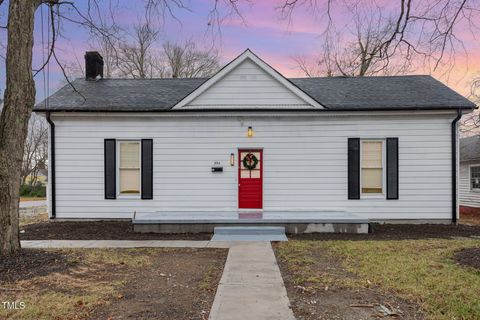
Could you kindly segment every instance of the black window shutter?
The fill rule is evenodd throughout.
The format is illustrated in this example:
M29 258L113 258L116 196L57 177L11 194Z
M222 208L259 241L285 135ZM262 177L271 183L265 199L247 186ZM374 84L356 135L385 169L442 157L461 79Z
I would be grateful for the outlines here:
M116 199L116 139L105 139L104 142L104 183L105 199Z
M141 150L141 160L142 162L141 167L142 180L141 193L142 191L141 198L144 199L153 199L153 139L142 139Z
M349 138L348 141L348 199L360 199L360 138Z
M392 200L399 198L399 176L398 169L399 171L398 142L398 138L386 138L386 171L387 199Z

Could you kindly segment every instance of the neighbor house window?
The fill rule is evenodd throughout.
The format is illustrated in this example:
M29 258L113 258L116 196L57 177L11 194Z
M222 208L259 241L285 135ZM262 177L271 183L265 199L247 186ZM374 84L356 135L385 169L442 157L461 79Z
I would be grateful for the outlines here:
M470 173L471 189L480 191L480 166L471 166L470 169Z
M119 188L120 194L131 195L140 195L140 165L141 161L140 148L140 141L119 141Z
M383 140L363 140L361 143L361 190L362 194L383 194L383 157Z

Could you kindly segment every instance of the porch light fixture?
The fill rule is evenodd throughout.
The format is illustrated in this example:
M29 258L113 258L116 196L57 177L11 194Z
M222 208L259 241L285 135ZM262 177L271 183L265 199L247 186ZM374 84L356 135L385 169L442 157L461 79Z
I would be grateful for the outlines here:
M249 126L247 132L247 137L251 138L252 136L253 138L253 130L251 126Z
M234 153L231 153L230 156L230 166L232 166L233 168L234 164L235 157Z

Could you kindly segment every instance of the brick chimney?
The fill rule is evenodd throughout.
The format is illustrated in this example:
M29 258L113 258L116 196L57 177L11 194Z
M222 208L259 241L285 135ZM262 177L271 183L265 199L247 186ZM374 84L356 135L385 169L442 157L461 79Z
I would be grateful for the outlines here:
M86 80L97 80L100 78L98 77L103 78L103 64L104 66L103 57L96 51L87 51L85 54L85 70Z

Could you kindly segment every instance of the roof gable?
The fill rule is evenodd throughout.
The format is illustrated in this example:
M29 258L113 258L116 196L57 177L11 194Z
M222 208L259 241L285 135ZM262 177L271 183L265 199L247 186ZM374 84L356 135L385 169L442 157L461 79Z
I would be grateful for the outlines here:
M255 55L248 49L222 69L216 74L176 104L172 109L227 109L267 109L271 108L278 109L325 109L322 105Z

